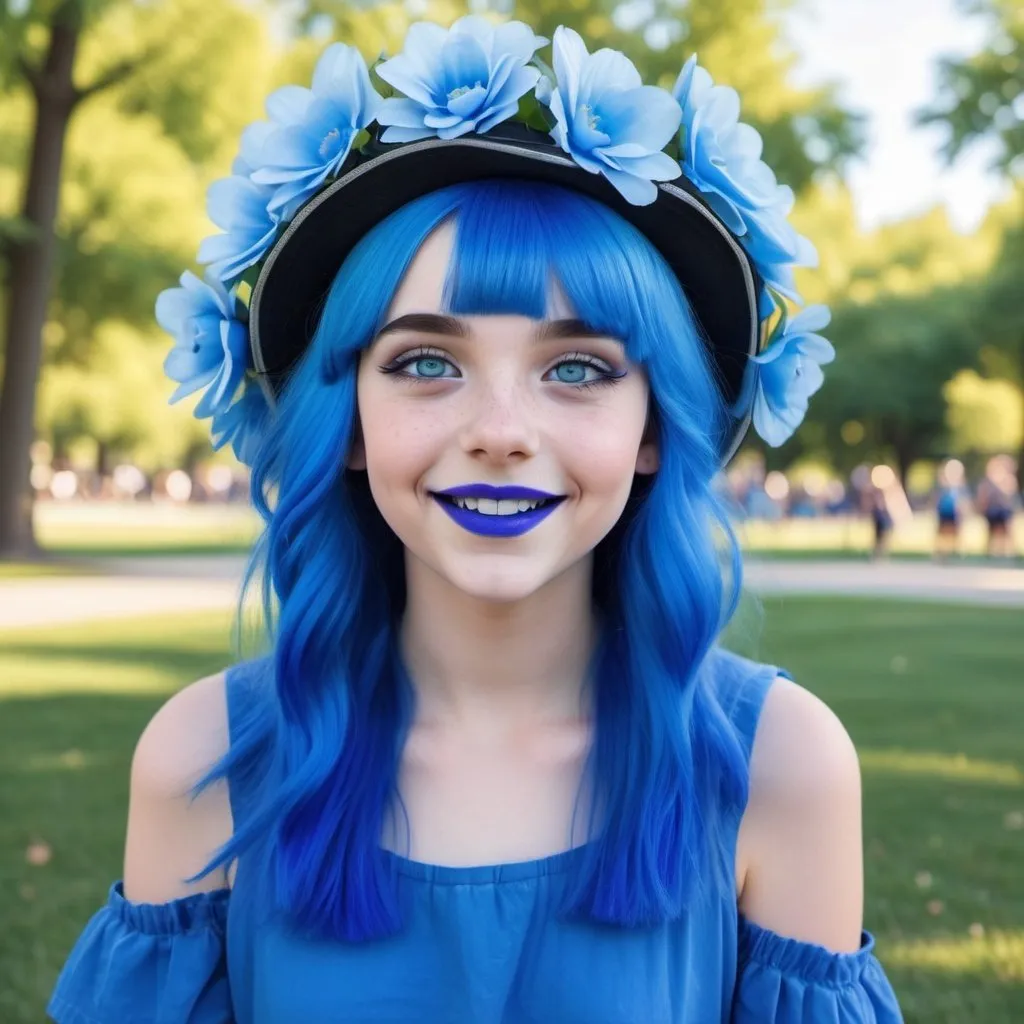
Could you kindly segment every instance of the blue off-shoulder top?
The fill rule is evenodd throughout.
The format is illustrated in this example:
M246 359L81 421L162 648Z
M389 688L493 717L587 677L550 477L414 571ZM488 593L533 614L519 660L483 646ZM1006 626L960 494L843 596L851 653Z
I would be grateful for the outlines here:
M680 919L656 927L628 929L562 919L553 912L583 848L532 861L493 866L449 867L418 863L390 853L410 913L403 933L383 940L344 944L301 937L273 918L253 916L250 887L256 863L240 857L233 889L200 894L158 905L130 903L117 882L74 946L47 1007L57 1024L533 1024L894 1024L903 1018L867 931L858 952L844 954L775 934L741 917L733 895L707 896ZM748 756L764 698L779 670L715 651L712 682ZM236 720L242 703L256 691L248 683L260 662L236 664L226 673L229 719ZM244 818L251 795L231 779L231 801L236 823Z

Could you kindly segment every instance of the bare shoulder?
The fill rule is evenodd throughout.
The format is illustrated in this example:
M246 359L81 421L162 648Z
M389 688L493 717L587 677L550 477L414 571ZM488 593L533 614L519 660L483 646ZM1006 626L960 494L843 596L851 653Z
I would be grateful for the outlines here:
M755 736L750 765L750 803L776 804L818 799L823 795L836 797L838 791L859 793L859 762L853 743L845 727L829 706L808 690L781 675L774 681L767 694Z
M150 719L137 742L132 763L132 783L137 782L150 792L160 792L172 796L187 791L228 748L229 744L225 679L223 671L189 684L169 698Z
M857 753L845 727L826 704L804 688L781 676L772 683L763 707L751 754L749 799L739 833L743 878L739 907L751 920L778 933L841 951L853 951L859 947L863 908L863 878L860 771Z
M216 870L198 882L187 883L182 880L201 870L219 846L229 839L233 830L227 784L220 780L192 800L190 790L228 750L229 739L224 671L189 684L166 701L147 724L138 740L132 760L124 871L124 892L129 901L158 903L225 886L228 878L223 870Z

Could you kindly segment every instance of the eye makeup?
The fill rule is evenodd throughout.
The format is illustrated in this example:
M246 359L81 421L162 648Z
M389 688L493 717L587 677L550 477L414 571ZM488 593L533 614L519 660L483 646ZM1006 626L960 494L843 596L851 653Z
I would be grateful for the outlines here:
M408 382L426 382L461 379L457 376L426 373L410 373L407 368L421 362L430 361L456 368L448 355L440 349L423 346L400 354L388 362L378 367L380 372ZM564 355L545 372L545 377L565 366L582 366L591 368L600 375L595 379L579 381L565 380L544 381L563 385L579 390L616 384L627 375L628 371L624 369L618 370L611 368L607 362L591 354L577 351Z

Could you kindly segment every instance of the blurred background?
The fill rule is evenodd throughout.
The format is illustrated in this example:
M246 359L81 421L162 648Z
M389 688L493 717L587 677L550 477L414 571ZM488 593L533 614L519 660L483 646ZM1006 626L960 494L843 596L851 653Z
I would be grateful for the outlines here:
M744 118L763 134L766 160L797 194L793 223L818 246L820 269L796 273L805 300L830 304L836 357L797 437L773 451L752 436L721 479L747 553L749 591L728 640L746 653L782 664L839 712L860 749L865 788L866 916L910 1022L1024 1021L1024 515L1021 511L1024 388L1024 0L555 0L347 3L325 0L0 0L0 1022L43 1021L42 1006L72 942L120 869L130 755L143 724L170 692L231 659L229 624L244 557L257 532L245 468L209 446L209 423L190 416L190 398L172 407L162 363L171 343L153 321L154 298L193 263L198 241L215 230L203 212L206 186L227 172L240 135L275 86L308 80L319 52L334 38L357 45L368 60L399 49L408 24L424 16L447 24L468 11L524 19L542 36L564 23L632 58L645 82L668 86L693 51L717 81L740 91Z

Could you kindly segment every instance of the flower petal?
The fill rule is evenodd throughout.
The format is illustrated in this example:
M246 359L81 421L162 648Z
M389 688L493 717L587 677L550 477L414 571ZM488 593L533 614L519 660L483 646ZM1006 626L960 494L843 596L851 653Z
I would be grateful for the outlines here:
M299 123L303 120L306 111L315 98L311 90L297 85L287 85L272 92L265 102L265 108L271 120L280 124L292 124Z
M634 205L643 206L653 203L657 197L657 187L650 181L625 172L606 167L602 169L602 173L627 201Z

